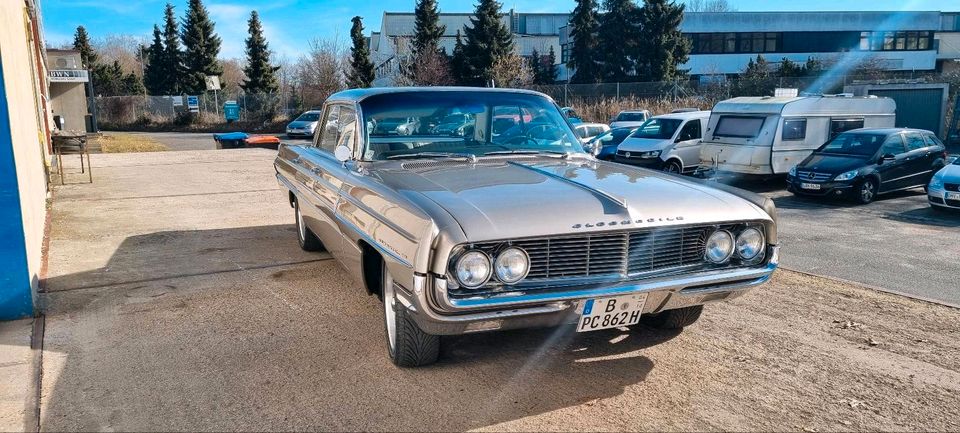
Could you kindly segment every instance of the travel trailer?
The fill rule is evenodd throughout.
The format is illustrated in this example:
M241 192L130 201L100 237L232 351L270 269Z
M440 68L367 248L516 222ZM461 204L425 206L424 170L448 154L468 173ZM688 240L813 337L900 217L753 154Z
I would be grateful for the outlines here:
M785 174L820 146L840 133L857 128L894 127L896 105L892 99L880 97L856 97L840 95L836 96L740 97L721 101L713 108L707 129L703 136L700 158L702 169L753 175L774 175Z

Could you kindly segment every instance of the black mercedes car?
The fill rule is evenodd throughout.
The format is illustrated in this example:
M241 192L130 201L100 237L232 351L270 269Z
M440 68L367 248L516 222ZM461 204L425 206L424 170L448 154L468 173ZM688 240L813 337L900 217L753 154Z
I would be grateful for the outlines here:
M848 131L838 135L823 145L790 171L788 177L788 190L795 194L816 196L847 197L863 204L872 202L877 195L912 188L926 187L934 173L945 165L947 157L944 144L931 132L926 130L899 128L869 129L864 128Z

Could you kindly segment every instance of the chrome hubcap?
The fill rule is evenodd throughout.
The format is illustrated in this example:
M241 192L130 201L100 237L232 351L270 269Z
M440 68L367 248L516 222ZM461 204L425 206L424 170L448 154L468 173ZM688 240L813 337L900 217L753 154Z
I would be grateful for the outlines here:
M865 182L861 190L861 195L864 201L869 201L873 198L874 192L872 183L868 182Z
M383 274L384 274L383 283L383 302L385 313L386 328L389 345L391 350L395 350L396 342L396 317L395 306L396 300L394 291L393 280L384 267Z
M303 218L298 204L295 208L295 210L297 221L298 236L301 241L305 241L306 238L305 233L305 228Z

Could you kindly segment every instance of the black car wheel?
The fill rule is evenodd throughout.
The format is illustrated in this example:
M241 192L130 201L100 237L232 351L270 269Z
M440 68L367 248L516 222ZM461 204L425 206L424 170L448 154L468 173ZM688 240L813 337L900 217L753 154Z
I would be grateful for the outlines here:
M869 204L875 199L877 192L877 184L875 180L871 179L865 179L860 183L856 189L856 200L861 204Z
M674 160L672 160L665 163L662 168L662 171L674 174L678 174L678 175L682 173L682 168L678 162Z

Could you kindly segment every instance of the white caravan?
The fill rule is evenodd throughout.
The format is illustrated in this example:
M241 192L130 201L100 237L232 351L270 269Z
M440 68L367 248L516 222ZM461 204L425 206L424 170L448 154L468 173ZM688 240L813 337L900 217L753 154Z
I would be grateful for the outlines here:
M838 96L800 96L796 97L738 97L719 102L713 109L702 143L700 156L701 168L727 172L756 175L770 175L785 174L795 165L802 161L821 145L840 133L857 128L894 127L896 104L891 98Z

